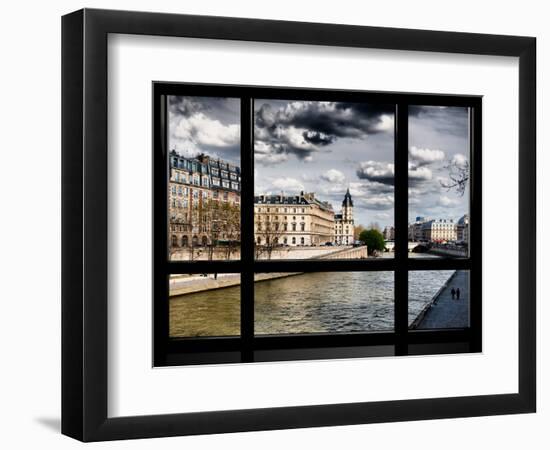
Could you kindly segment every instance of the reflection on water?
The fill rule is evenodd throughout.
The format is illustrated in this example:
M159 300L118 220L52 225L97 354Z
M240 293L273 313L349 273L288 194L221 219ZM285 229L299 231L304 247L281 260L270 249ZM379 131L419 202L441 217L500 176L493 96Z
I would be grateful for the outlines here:
M326 272L302 274L255 283L255 334L321 333L379 331L394 330L394 277L393 272ZM184 295L170 298L170 336L223 336L240 335L240 286L226 288ZM409 278L409 322L415 319L424 306L452 274L452 271L419 271Z
M240 285L226 288L188 294L170 298L169 325L170 336L231 336L240 334Z
M355 332L393 329L393 297L394 289L392 272L321 272L305 274L255 283L255 334L323 333L328 332Z

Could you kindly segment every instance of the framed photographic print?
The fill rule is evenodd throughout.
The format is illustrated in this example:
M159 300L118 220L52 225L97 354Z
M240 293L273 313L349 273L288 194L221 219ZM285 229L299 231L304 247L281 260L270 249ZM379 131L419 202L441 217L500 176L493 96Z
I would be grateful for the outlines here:
M535 38L242 19L96 10L81 10L63 17L63 434L89 441L532 412L535 407Z

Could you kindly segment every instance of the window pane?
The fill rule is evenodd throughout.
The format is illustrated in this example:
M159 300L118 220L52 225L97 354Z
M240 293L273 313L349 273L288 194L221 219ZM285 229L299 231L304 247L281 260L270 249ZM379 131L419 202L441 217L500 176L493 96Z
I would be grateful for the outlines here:
M233 336L240 335L240 274L232 273L225 273L211 274L179 274L170 276L169 303L169 337Z
M169 207L169 254L171 260L220 260L240 258L240 99L230 98L168 96L169 181L168 193Z
M394 236L394 105L337 102L271 100L256 99L254 103L255 233L256 259L313 259L322 258L355 259L378 255L385 250L384 236L391 242Z
M469 107L411 106L409 112L409 250L420 253L426 253L443 257L468 257L469 229L470 144L469 131Z
M409 328L414 329L469 328L469 271L459 270L451 271L410 271L409 276Z
M361 332L386 330L391 331L394 327L394 272L320 272L318 273L266 273L256 274L255 291L255 334L337 333Z

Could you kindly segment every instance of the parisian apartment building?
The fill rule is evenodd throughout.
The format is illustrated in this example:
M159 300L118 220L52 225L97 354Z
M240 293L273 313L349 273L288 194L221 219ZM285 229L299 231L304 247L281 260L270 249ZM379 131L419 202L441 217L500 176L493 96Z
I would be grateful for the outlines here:
M169 212L170 248L211 245L214 240L219 242L230 241L240 241L240 205L241 175L239 167L222 160L213 158L203 154L191 158L183 156L172 149L169 160Z
M314 193L308 193L302 192L298 195L260 195L255 197L255 240L257 245L319 246L326 245L351 245L353 241L354 230L353 211L353 202L348 189L344 197L341 213L335 214L331 204L316 198Z
M427 219L423 217L416 217L415 222L409 224L408 231L408 237L410 241L449 242L461 242L468 243L469 229L469 216L466 214L456 222L452 219Z
M391 226L386 226L383 231L383 236L386 241L391 241L395 240L395 227Z
M298 195L260 195L254 197L255 239L257 245L280 245L299 246L322 245L334 242L334 212L331 205L316 198L314 193L306 193L302 192Z

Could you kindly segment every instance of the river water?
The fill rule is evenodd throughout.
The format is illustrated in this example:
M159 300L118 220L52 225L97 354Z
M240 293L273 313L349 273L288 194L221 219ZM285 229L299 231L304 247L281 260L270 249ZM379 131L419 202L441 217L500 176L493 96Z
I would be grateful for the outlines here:
M326 333L378 331L392 331L394 326L394 272L317 272L297 275L255 283L255 334ZM170 336L223 336L238 335L240 331L240 286L178 296L170 299ZM418 271L409 273L409 324L413 320L455 271Z

